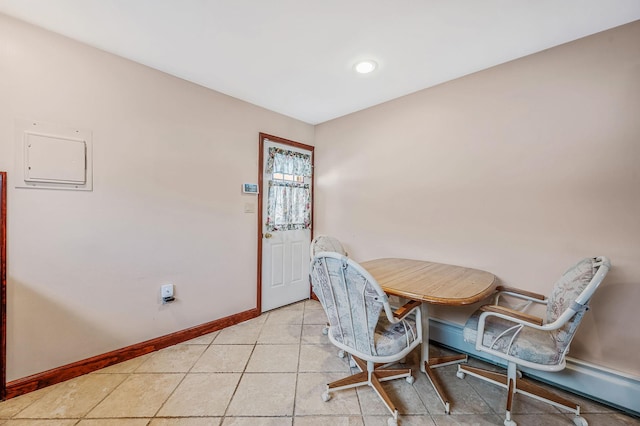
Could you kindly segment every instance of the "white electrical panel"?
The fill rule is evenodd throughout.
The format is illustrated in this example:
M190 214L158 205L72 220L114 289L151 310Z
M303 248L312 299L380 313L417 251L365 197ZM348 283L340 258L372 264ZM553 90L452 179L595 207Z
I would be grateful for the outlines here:
M86 180L86 144L85 140L58 137L51 135L40 134L25 132L25 180L39 182L59 182L84 184Z
M64 127L36 122L26 121L17 121L16 130L16 170L17 174L16 187L21 188L38 188L84 190L92 190L92 143L90 131Z

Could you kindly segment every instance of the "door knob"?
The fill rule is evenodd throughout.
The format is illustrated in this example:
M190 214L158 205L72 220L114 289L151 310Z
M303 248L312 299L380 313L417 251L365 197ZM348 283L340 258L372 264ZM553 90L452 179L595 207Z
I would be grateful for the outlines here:
M265 233L264 236L267 240L268 239L272 237L273 235L270 233Z

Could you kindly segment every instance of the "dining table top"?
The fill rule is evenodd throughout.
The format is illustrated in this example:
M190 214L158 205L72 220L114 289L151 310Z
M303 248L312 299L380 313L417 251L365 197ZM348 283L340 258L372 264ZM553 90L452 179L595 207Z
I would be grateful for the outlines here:
M359 263L372 275L386 293L408 299L441 305L467 305L475 303L491 295L496 291L497 279L493 274L481 270L459 266L420 260L397 258L382 258Z

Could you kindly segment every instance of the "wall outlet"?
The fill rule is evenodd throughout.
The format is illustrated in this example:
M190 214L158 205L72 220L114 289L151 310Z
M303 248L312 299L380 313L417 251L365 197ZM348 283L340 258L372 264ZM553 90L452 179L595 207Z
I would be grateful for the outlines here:
M161 296L164 303L172 301L169 299L173 299L173 284L164 284L160 289L160 296Z

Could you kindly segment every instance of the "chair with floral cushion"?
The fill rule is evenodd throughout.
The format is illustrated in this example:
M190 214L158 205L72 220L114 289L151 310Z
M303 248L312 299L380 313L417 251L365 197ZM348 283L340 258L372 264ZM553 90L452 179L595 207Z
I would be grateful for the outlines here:
M348 256L348 254L342 244L337 238L329 236L323 235L318 235L312 240L311 245L310 254L312 258L318 253L323 252L335 252L343 255Z
M349 256L342 244L337 238L325 235L317 235L312 241L310 245L310 255L312 259L317 253L324 252L335 252L345 256ZM329 326L328 324L322 330L322 332L325 336L328 332ZM341 350L338 353L339 357L344 358L345 352Z
M580 414L580 407L571 401L555 394L523 378L519 370L519 366L543 371L554 372L564 369L566 362L565 358L572 340L588 306L588 302L610 269L610 262L606 257L584 258L566 271L555 284L549 298L538 294L513 288L499 287L494 304L483 306L470 317L465 326L463 334L465 341L475 344L476 349L507 361L507 375L484 370L466 365L459 365L457 376L462 379L467 374L491 382L508 390L505 426L517 426L511 418L513 397L519 393L570 411L576 414L572 421L578 426L587 426L587 422ZM547 305L544 319L524 311L533 304ZM518 300L524 303L520 307L512 308L499 304L506 299Z
M410 368L389 368L389 364L395 363L404 358L415 348L421 344L422 329L421 324L420 302L413 301L394 311L390 307L387 296L376 281L367 271L354 261L338 253L322 252L316 254L311 263L311 278L313 289L326 313L330 324L328 335L331 342L340 349L350 354L360 372L340 380L328 384L327 389L322 396L324 401L329 401L332 392L366 385L371 386L381 398L393 416L388 422L389 425L397 425L398 412L394 404L381 386L381 382L405 377L407 382L414 383Z

